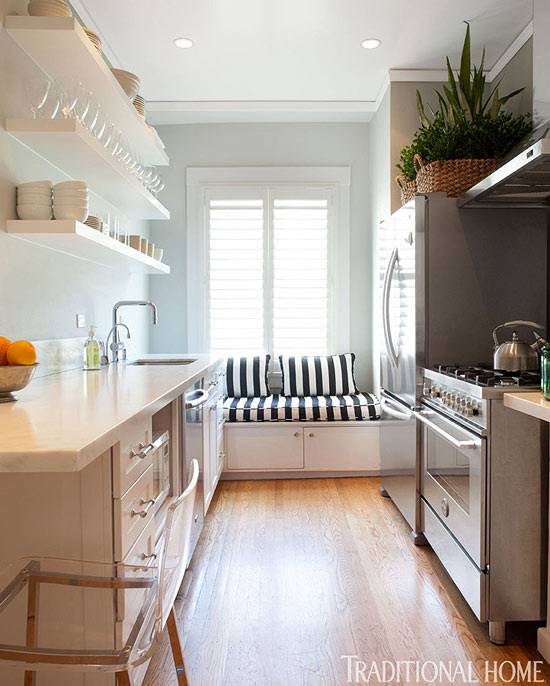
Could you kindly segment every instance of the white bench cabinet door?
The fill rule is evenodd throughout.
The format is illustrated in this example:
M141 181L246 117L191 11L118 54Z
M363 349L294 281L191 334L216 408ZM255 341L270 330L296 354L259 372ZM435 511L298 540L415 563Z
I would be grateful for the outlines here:
M227 458L227 466L229 470L265 471L303 469L303 431L301 427L276 424L272 426L263 423L258 425L251 424L243 426L231 425L230 430L225 431L225 438Z
M304 445L305 469L336 471L377 470L381 467L379 461L379 432L378 427L373 425L347 426L338 427L331 423L331 427L304 427Z

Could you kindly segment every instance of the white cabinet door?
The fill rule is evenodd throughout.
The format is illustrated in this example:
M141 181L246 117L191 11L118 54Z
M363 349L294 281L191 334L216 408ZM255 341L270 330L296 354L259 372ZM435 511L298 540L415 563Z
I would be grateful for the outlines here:
M320 427L312 426L304 427L304 447L305 469L332 471L376 470L380 469L379 452L379 429L377 424L371 425L366 424L358 426L341 426Z
M289 426L282 424L276 424L272 426L265 424L240 426L236 424L226 425L225 441L227 460L227 466L228 470L267 471L303 469L303 427Z

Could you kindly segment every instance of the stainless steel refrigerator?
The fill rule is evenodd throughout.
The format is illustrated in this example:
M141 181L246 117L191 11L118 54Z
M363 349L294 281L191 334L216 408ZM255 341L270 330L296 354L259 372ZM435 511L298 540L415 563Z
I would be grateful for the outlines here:
M418 543L422 543L418 489L419 485L416 421L411 411L417 404L421 393L422 368L441 364L465 364L488 363L492 357L492 330L497 324L514 319L528 319L547 323L547 211L539 209L459 209L456 200L439 193L427 196L417 196L380 225L378 236L378 261L380 274L379 329L381 399L382 403L381 440L382 492L392 498L411 527Z

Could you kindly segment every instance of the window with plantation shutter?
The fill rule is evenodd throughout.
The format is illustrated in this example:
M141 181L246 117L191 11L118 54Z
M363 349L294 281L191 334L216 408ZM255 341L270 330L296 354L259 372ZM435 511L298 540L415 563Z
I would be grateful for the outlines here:
M304 168L222 169L194 169L192 174L203 182L190 185L188 216L188 324L190 350L208 350L218 356L250 356L264 353L294 355L321 355L347 352L349 343L349 233L341 184L324 181L333 168L322 168L321 182L316 181L317 168L312 168L312 182L304 182ZM280 183L282 169L290 176L297 173L301 183ZM237 183L213 183L220 177L229 180L240 175L250 177ZM336 178L349 178L348 168L336 168ZM273 171L274 183L260 182ZM206 182L210 174L213 182Z
M297 193L295 198L279 199L275 196L272 202L273 264L273 354L323 355L328 353L329 316L328 301L328 224L329 198L315 199L301 198Z
M265 347L264 324L264 212L264 203L262 199L250 199L234 200L210 199L209 204L209 315L210 349L220 356L253 355L263 351Z

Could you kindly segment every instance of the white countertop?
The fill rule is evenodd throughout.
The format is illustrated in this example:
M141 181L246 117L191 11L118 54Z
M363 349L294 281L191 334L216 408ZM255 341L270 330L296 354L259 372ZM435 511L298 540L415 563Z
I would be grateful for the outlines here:
M510 408L524 413L545 421L550 422L550 401L545 400L542 392L517 392L513 393L504 393L504 405Z
M55 472L80 470L117 442L117 429L136 416L155 413L159 409L176 398L218 360L208 355L149 355L141 358L191 358L197 361L183 365L134 365L128 364L112 365L97 371L72 370L33 380L26 389L17 393L18 401L0 405L0 472Z

